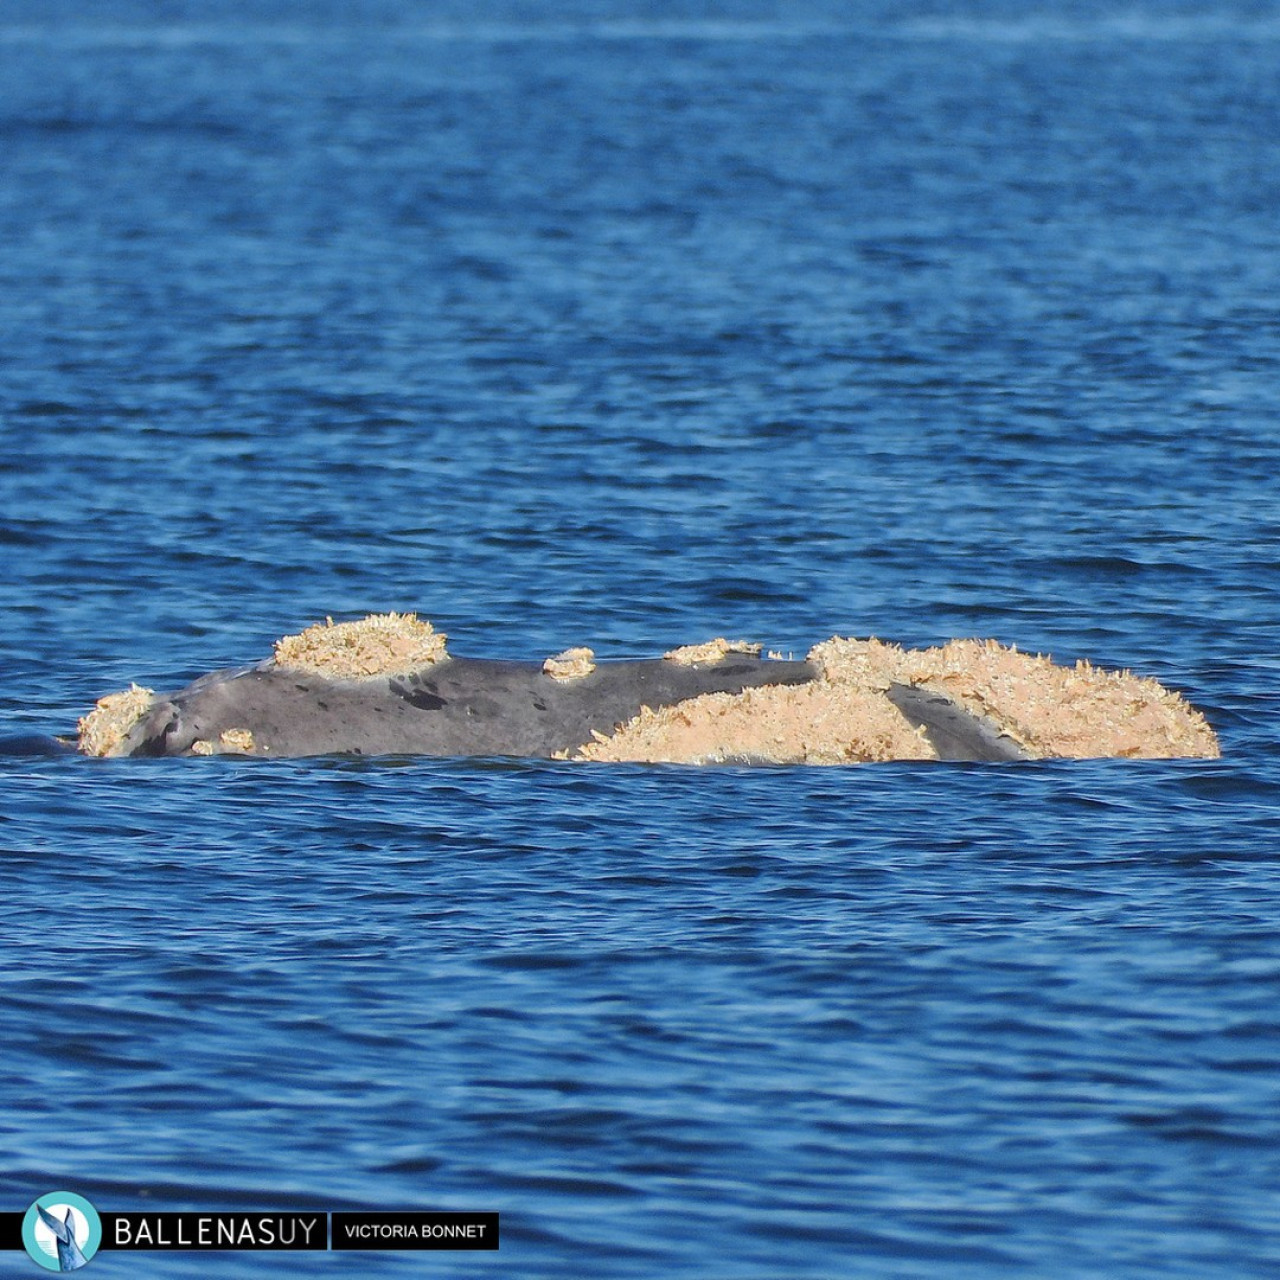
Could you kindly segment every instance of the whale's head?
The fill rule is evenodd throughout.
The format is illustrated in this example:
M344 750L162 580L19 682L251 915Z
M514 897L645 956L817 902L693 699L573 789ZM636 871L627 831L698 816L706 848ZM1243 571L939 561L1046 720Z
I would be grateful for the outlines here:
M97 757L154 756L179 754L190 747L196 736L195 732L186 730L182 713L177 703L134 685L130 690L100 699L92 712L79 721L79 746L83 753Z
M162 695L136 685L126 691L101 698L92 712L79 721L79 748L84 754L100 757L200 755L227 752L243 754L253 752L253 734L243 726L240 694L242 679L271 664L213 671L174 693Z
M132 756L169 756L183 754L189 750L198 736L194 728L187 720L178 704L166 698L161 698L154 701L148 711L127 730L122 741L122 749L116 754Z

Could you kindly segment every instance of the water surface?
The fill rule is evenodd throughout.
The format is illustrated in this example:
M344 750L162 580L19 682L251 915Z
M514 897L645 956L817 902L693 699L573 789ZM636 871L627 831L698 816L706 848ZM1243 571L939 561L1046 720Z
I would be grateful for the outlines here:
M110 1209L461 1208L502 1212L499 1255L365 1254L362 1276L1273 1276L1280 1266L1277 626L1280 444L1279 15L1274 7L806 5L412 6L26 5L0 20L0 606L0 732L65 732L99 695L137 681L160 689L269 653L272 639L322 617L416 608L463 653L536 659L576 643L617 658L727 634L798 654L835 632L927 645L970 634L1158 676L1204 709L1224 741L1222 761L788 769L587 768L506 761L1 759L0 1184L8 1210L61 1186ZM329 1257L101 1255L95 1275L259 1277L343 1269Z

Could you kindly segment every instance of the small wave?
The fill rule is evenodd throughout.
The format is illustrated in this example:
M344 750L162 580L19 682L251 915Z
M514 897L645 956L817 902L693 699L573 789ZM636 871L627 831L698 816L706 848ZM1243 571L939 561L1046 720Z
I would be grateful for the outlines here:
M1280 21L1240 19L1225 15L1189 15L1175 18L1155 13L1135 12L1090 18L1066 18L1048 12L1012 19L954 16L939 16L908 20L895 29L898 34L907 38L968 41L999 44L1014 44L1050 41L1088 43L1122 40L1149 40L1167 42L1194 42L1216 40L1267 42L1280 39Z
M583 41L624 41L768 42L855 34L863 28L854 24L797 20L585 20L578 21L394 24L343 22L232 24L195 23L158 26L112 25L86 25L55 28L37 24L0 24L0 44L55 44L66 47L134 47L183 48L195 46L291 46L349 42L354 38L382 37L399 43L492 44L555 43Z

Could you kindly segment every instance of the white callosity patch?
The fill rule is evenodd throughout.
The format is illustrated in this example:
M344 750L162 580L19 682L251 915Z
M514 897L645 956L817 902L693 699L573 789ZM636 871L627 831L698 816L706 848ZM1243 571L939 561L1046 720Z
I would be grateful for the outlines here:
M932 746L905 719L881 692L849 686L839 689L819 680L804 684L761 686L735 693L710 693L658 710L646 708L612 736L599 738L582 749L579 758L603 761L641 761L700 764L743 759L784 764L843 764L876 760L937 758Z
M148 712L154 701L154 691L132 684L129 690L108 695L98 700L93 711L78 720L79 748L84 754L99 757L118 755L129 732Z
M413 672L447 657L444 634L435 631L430 622L418 619L416 615L393 613L370 615L362 620L335 624L330 619L278 640L275 646L275 664L281 668L309 672L335 679L362 679Z
M943 694L974 715L986 718L1033 757L1215 757L1220 753L1215 735L1202 716L1180 697L1152 680L1096 668L1083 661L1067 668L992 641L965 640L922 651L909 651L879 641L835 637L811 650L808 658L819 667L821 678L808 684L765 686L734 694L709 694L655 711L646 709L608 738L585 745L579 759L700 763L741 758L773 762L821 764L935 758L933 748L885 696L892 683L911 685Z
M974 714L986 717L1035 757L1217 757L1220 752L1215 734L1198 711L1154 680L1123 671L1104 670L1082 660L1065 667L1042 655L1029 655L991 640L954 640L942 646L913 652L872 640L866 642L834 638L810 652L829 681L898 681L941 693Z
M192 744L191 750L193 754L200 755L231 754L255 754L256 746L252 731L245 728L235 728L222 732L216 742L200 740Z
M720 662L733 652L759 656L762 645L741 641L729 641L721 636L702 644L679 647L664 654L664 659L684 665L695 665Z
M595 670L594 651L586 646L567 649L556 655L547 658L542 665L543 672L554 679L565 681L580 679L590 674Z

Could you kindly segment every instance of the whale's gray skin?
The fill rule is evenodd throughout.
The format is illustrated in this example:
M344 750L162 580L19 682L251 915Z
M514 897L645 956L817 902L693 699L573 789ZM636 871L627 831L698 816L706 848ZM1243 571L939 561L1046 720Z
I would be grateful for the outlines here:
M68 1209L63 1222L59 1220L37 1203L37 1212L42 1221L53 1233L55 1237L60 1271L67 1272L84 1266L87 1262L75 1238L75 1224L72 1212Z
M708 692L737 692L759 685L807 683L819 674L810 662L771 660L734 652L719 662L691 665L662 659L600 662L589 675L567 681L551 677L536 663L449 657L407 675L341 681L268 663L210 673L180 691L161 696L125 738L122 755L188 755L198 741L216 743L225 731L247 729L253 734L254 754L288 757L333 753L548 757L575 750L633 718L645 706L658 709Z
M898 683L889 685L887 696L911 723L922 730L942 761L1000 761L1029 759L1028 753L990 721L973 715L946 696L930 690Z
M177 692L160 696L124 739L121 754L136 756L191 755L197 743L218 744L224 732L249 730L255 755L291 757L336 753L549 758L564 753L572 755L599 734L608 736L647 706L656 709L711 692L736 693L753 686L804 684L819 678L818 667L807 661L785 661L732 652L712 663L684 664L663 659L601 662L585 677L558 681L535 663L449 657L406 675L341 680L267 663L212 672ZM911 723L922 729L941 759L975 761L1026 758L1023 751L989 722L972 715L943 695L896 683L888 696Z

